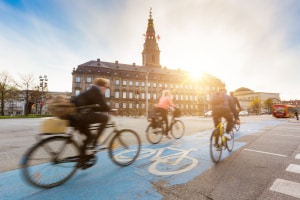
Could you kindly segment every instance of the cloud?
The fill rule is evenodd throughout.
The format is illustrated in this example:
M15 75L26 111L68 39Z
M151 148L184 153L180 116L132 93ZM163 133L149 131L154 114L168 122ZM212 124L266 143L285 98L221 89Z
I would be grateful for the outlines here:
M299 98L300 90L297 86L299 70L298 63L300 43L299 35L300 27L297 21L300 16L300 2L289 0L283 2L278 0L250 1L228 0L224 1L206 0L197 1L191 0L182 1L178 0L166 1L154 0L140 1L136 0L118 1L76 1L71 3L67 0L59 1L55 0L50 2L34 5L28 2L21 7L13 7L0 2L0 39L1 45L0 52L4 59L0 59L0 66L6 66L12 74L22 71L34 72L38 76L46 73L49 77L49 87L56 91L71 91L71 74L73 67L91 60L99 59L110 62L118 61L129 64L134 62L139 65L143 62L141 54L144 42L143 34L146 31L150 6L152 11L156 33L160 35L159 46L161 53L161 64L170 68L181 68L199 73L206 72L219 77L227 86L228 90L234 90L240 87L247 87L258 92L273 92L280 93L282 99ZM57 80L64 80L64 84Z

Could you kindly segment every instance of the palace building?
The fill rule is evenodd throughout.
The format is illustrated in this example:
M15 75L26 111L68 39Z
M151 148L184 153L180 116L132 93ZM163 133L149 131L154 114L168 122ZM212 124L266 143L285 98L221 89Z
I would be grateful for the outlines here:
M113 62L102 61L101 59L92 60L82 64L73 69L72 76L72 96L76 96L88 88L94 78L101 77L109 79L111 83L111 88L106 92L105 96L111 107L119 110L119 115L126 116L135 116L146 115L151 108L157 103L161 94L164 89L171 90L173 101L181 110L183 115L203 115L209 108L208 102L210 98L211 94L215 92L221 88L225 88L225 84L219 79L208 74L203 74L201 78L196 79L192 79L189 73L180 69L169 69L160 65L160 50L157 41L151 9L150 11L147 28L145 36L144 48L142 52L142 65L130 64L124 64L117 61Z

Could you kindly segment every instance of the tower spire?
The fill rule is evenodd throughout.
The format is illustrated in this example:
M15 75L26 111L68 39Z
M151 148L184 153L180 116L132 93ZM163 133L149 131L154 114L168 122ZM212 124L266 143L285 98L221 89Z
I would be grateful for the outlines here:
M156 34L155 32L153 20L152 15L152 8L150 8L149 15L148 24L145 36L144 48L142 53L143 63L144 66L155 67L161 67L160 62L160 52L156 38Z

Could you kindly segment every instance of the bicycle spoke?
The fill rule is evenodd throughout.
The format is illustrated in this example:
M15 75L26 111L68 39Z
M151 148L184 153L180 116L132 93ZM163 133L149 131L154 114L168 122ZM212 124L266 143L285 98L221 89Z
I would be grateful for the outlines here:
M79 160L79 149L77 145L73 142L69 138L61 136L56 136L43 140L35 146L27 153L26 153L22 162L22 171L27 181L33 185L38 187L47 188L56 186L61 184L70 178L75 172L77 168L77 163Z

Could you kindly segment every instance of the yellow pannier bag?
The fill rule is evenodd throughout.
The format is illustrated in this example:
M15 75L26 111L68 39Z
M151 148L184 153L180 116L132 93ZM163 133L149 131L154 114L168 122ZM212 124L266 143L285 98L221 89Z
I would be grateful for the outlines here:
M69 122L68 120L64 120L56 117L51 117L49 118L45 118L42 122L40 128L40 132L46 134L46 133L49 134L49 133L52 134L65 133L67 128L68 128Z

